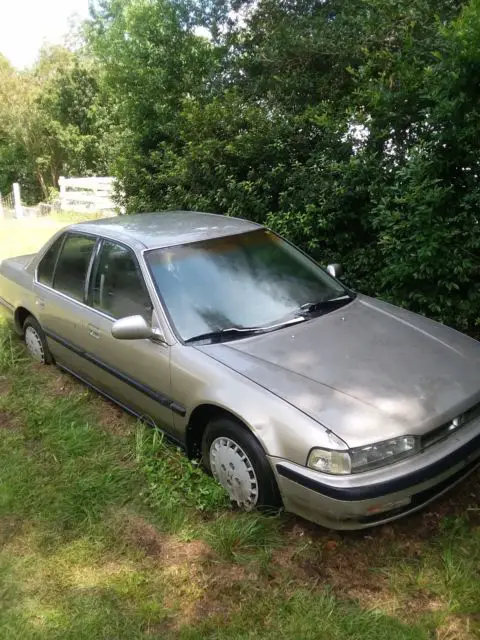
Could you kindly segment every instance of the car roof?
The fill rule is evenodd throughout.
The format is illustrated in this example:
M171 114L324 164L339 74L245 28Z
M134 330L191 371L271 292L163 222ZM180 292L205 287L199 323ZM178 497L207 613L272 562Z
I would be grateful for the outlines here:
M101 235L122 241L132 240L146 248L158 248L238 234L261 228L258 224L243 219L214 214L188 211L168 211L163 212L123 215L72 225L68 229Z

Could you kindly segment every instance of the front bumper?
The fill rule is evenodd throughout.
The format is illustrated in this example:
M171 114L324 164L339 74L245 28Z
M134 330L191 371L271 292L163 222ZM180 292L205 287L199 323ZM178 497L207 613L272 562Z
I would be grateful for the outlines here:
M324 474L279 458L270 458L286 510L329 528L338 529L362 529L393 520L419 509L455 485L472 472L480 463L480 420L476 420L463 428L457 434L402 462L369 472L344 476L335 476Z

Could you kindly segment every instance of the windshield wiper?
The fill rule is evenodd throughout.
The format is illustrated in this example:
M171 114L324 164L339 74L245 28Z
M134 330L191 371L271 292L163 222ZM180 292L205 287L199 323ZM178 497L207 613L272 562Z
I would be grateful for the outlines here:
M220 342L224 340L237 339L270 332L291 325L299 323L303 320L303 316L298 316L282 322L278 322L274 324L254 327L229 327L194 336L184 341L187 344L199 341L209 340L212 342Z
M311 317L332 311L341 307L347 304L355 298L355 294L345 294L334 298L313 302L307 302L287 314L284 318L284 320L291 318L295 319L306 320Z
M305 314L311 314L320 311L329 311L338 308L347 304L355 298L351 294L346 294L341 296L316 302L308 302L300 306L295 312L300 315Z
M327 312L339 308L354 299L355 295L346 294L335 298L329 299L313 303L309 302L302 305L289 314L286 318L270 325L257 326L253 327L228 327L197 335L185 340L185 344L204 341L208 341L216 343L226 340L238 339L254 335L271 332L284 327L302 322L312 315L322 312Z

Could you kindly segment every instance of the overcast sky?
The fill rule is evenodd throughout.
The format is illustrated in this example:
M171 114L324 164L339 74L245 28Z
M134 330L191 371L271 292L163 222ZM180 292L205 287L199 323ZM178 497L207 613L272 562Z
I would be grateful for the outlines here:
M83 18L88 16L88 0L0 0L0 53L4 54L13 65L20 68L31 65L35 60L43 43L61 44L69 28L69 19L74 13Z

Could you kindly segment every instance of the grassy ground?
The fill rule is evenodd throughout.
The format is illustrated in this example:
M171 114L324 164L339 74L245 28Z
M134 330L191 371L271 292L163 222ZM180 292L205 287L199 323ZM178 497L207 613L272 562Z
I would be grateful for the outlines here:
M10 639L83 638L286 639L435 638L448 640L480 637L480 520L478 516L479 476L474 476L451 495L424 513L393 525L355 534L334 534L287 515L269 517L232 511L215 483L154 432L146 429L53 367L40 367L25 359L23 348L6 326L2 326L0 354L0 627L0 636Z
M35 252L57 231L66 225L95 217L66 212L47 217L29 219L27 218L19 220L15 219L6 219L0 218L0 259L17 255L27 254Z
M273 517L233 512L215 483L152 430L148 430L55 368L36 366L26 359L22 345L5 324L0 322L0 637L8 639L148 639L276 640L413 639L457 640L480 637L480 473L472 476L451 493L420 514L381 528L352 534L335 534L288 515Z

